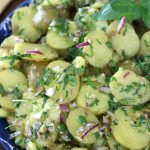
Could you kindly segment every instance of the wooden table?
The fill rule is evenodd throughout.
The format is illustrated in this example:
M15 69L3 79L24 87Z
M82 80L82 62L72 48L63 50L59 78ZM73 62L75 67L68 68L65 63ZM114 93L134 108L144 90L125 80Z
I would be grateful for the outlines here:
M24 0L11 0L10 4L5 8L3 12L0 16L0 21L1 21L14 9L17 5L23 1ZM2 4L5 0L0 0L0 5L2 6L1 2ZM7 1L9 0L6 0ZM2 9L2 8L1 7L1 9Z

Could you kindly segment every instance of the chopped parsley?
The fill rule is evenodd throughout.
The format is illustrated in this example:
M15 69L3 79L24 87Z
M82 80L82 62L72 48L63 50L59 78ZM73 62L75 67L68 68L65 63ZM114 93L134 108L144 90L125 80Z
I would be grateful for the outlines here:
M98 40L100 39L96 39L97 43L101 45L103 44Z
M64 74L63 83L63 88L64 90L69 83L71 86L76 86L77 84L77 82L76 75L80 75L80 74L84 73L85 69L84 67L78 68L76 68L72 65L71 65L67 67L63 72L57 80L59 81L59 78L60 78L62 74Z
M33 124L31 129L32 135L35 139L37 136L38 130L39 132L41 125L42 127L42 123L41 122L37 122Z
M59 123L57 127L60 133L63 133L67 131L65 124Z
M126 27L123 33L123 36L125 36L127 32L127 27Z
M64 35L68 35L69 33L68 34L69 28L68 21L66 19L62 18L57 18L59 19L54 19L50 25L49 28L49 30L60 33L60 34Z
M94 89L97 89L97 85L94 81L93 82L89 76L87 79L87 85L88 85Z
M2 84L0 84L0 94L3 96L7 95L6 94L6 92Z
M78 56L82 55L82 52L83 48L76 48L76 46L76 45L69 48L68 49L69 57L73 58L73 59L77 57Z
M117 126L118 124L118 120L113 120L112 123L112 125Z
M150 62L149 64L150 60L150 55L145 55L147 56L143 56L141 59L137 59L137 65L141 70L143 73L146 79L147 78L149 81L150 79Z
M96 140L97 140L101 137L100 136L99 132L96 132L95 135Z
M85 117L80 115L78 119L79 123L84 126L88 123L87 122Z
M124 60L130 59L129 58L127 54L126 56L126 53L124 49L122 49L122 56Z
M21 28L23 29L19 29L17 33L18 35L22 35L25 30L25 28Z
M115 81L117 82L117 80L113 75L110 80L110 82Z
M13 89L12 94L13 94L15 99L21 99L22 97L22 92L17 88L19 87L17 87Z
M109 49L112 49L112 43L109 41L108 42L107 40L106 45Z
M20 60L20 58L19 57L15 55L10 55L12 56L8 56L0 57L0 61L10 60L9 63L12 67L13 65L14 64L16 60Z
M44 94L39 94L39 97L40 95L43 99L43 102L42 107L43 109L49 97Z
M54 78L54 74L50 68L45 68L43 71L42 75L41 75L40 79L39 79L37 84L41 86L49 85L50 84L52 79Z
M115 109L116 111L119 107L123 106L118 102L114 102L113 100L113 96L110 95L110 100L108 102L109 106L109 110L113 112L115 112Z
M92 107L96 105L97 107L99 102L99 101L100 100L96 99L89 105Z
M134 99L126 98L122 98L124 99L120 99L120 102L125 105L132 104L130 103L134 104L135 103Z
M148 41L146 40L144 40L144 43L146 47L149 47L150 45Z
M49 112L43 111L41 117L44 119L48 118L49 114L47 113Z
M133 89L134 91L133 95L139 95L137 96L141 98L142 94L141 96L140 90L141 88L147 86L145 84L136 82L132 82L132 83L126 86L122 86L121 90L120 91L120 92L124 92L128 93L132 91ZM130 98L129 101L131 101Z

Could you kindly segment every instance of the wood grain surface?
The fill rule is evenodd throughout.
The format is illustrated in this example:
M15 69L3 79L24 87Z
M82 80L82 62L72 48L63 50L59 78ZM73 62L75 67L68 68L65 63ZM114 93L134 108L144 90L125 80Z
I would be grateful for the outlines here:
M10 1L11 1L7 7L5 8L0 16L0 21L1 21L13 10L16 6L22 2L24 1L22 0L6 0L7 2ZM0 0L0 6L2 6L2 4L5 0ZM1 10L4 8L0 8ZM3 6L5 6L4 4Z

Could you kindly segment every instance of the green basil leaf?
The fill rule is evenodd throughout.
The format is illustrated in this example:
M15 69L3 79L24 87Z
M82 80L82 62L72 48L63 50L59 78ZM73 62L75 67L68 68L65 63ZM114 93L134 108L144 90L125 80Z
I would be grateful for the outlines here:
M105 5L101 11L96 14L95 14L94 18L97 20L113 20L120 19L124 16L126 16L129 21L131 21L135 19L141 18L142 11L140 5L139 5L131 0L110 0L110 2L109 2Z
M150 1L148 0L141 0L140 4L142 8L143 13L142 11L142 17L144 22L148 29L149 27L150 29L150 18L149 20L150 16Z
M140 5L144 8L148 8L149 7L150 9L150 1L148 0L141 0L140 3Z

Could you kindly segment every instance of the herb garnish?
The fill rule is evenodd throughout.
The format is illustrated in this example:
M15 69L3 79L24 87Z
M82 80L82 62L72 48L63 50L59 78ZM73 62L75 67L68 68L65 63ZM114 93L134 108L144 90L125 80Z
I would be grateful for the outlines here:
M43 71L43 72L37 84L41 86L49 85L51 81L54 77L54 74L50 68L45 68Z
M84 126L87 124L86 118L84 116L80 115L78 119L79 123Z
M99 132L96 132L95 135L97 141L100 137L100 136Z
M19 87L17 87L13 89L12 94L14 95L14 99L21 99L22 97L22 92L17 88Z
M58 32L63 35L68 35L69 34L68 31L69 30L68 21L67 20L63 18L58 18L60 19L54 19L50 25L48 29L55 32Z
M7 95L6 94L6 92L2 84L0 84L0 94L3 96Z
M97 86L95 82L90 79L92 78L88 77L87 80L87 85L88 85L94 89L97 89Z
M137 59L137 65L139 66L145 77L146 78L149 80L150 80L150 62L149 64L150 59L150 55L146 55L144 56L140 59Z
M118 125L118 120L113 120L112 123L115 127L116 126Z
M107 40L106 45L109 49L112 49L112 43L109 41L108 42Z
M144 40L144 43L146 47L149 47L150 45L147 40Z
M130 22L136 19L142 19L147 27L150 28L150 1L148 0L142 0L138 3L134 1L130 0L110 0L101 10L101 11L95 14L94 17L97 20L116 20L120 19L125 16Z

